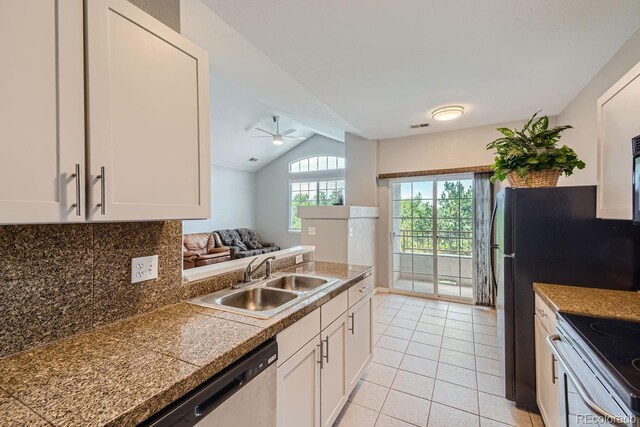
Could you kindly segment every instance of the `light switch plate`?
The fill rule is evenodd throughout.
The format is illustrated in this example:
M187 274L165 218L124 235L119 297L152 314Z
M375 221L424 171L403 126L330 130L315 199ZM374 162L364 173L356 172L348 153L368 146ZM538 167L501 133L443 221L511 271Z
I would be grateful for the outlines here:
M152 255L154 256L140 257L131 259L131 284L154 279L158 278L158 255Z
M349 237L353 237L354 235L354 231L352 227L350 227L349 230Z
M308 227L308 235L313 236L317 235L316 234L316 227L312 226Z
M300 255L296 255L295 260L296 264L299 264L303 262L303 256L301 253Z

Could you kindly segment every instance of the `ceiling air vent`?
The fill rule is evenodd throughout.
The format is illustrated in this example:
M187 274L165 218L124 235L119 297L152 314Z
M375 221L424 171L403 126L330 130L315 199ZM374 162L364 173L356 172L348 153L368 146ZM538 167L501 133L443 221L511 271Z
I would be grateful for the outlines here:
M412 129L415 129L424 128L429 126L429 123L422 123L418 124L410 125L411 130Z
M254 158L253 157L248 160L251 162L256 162L260 159Z

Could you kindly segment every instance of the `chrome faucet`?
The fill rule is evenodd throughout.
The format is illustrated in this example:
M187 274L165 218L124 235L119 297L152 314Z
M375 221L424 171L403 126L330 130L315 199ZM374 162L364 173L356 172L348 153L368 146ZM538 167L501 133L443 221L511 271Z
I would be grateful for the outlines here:
M264 264L266 263L266 270L265 279L270 279L272 272L272 261L276 259L275 255L270 257L264 260L254 268L252 265L258 258L254 258L248 265L244 273L244 283L248 283L252 281L252 274Z

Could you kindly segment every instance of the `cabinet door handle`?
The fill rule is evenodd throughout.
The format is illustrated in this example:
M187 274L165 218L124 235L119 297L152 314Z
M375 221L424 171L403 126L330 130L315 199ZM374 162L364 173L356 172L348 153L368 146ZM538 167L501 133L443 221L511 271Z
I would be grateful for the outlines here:
M541 317L547 317L547 315L542 309L538 308L536 308L536 309L538 313Z
M96 205L100 207L100 211L101 215L105 215L106 213L106 207L105 192L106 194L105 185L105 168L103 165L100 169L100 174L95 178L100 179L101 183L101 202Z
M325 363L329 364L329 336L328 336L323 340L326 344L326 354L324 355L325 361Z
M566 375L572 382L579 396L586 406L590 408L594 413L605 418L607 422L615 426L626 426L628 425L625 420L615 415L610 413L593 401L585 387L574 372L563 358L555 343L557 341L561 341L561 335L556 334L546 337L547 344L557 360L563 368Z
M322 369L324 368L323 357L323 349L322 340L321 342L318 346L320 350L320 357L318 362L316 363L320 364L320 369Z
M362 293L367 289L367 285L363 286L363 287L358 290Z
M71 207L75 207L76 213L77 216L81 216L81 181L80 168L80 164L75 164L75 173L70 176L75 177L76 201Z
M348 329L350 330L352 335L356 334L355 333L355 319L354 317L355 313L356 312L352 313L348 316L351 318L351 328Z
M552 383L555 384L557 379L556 375L555 366L555 358L553 354L551 354L551 369L552 379Z

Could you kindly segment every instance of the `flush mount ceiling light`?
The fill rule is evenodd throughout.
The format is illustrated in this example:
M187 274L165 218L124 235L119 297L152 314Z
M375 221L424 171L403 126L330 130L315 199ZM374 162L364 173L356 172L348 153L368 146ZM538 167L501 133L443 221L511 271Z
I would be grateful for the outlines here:
M451 106L447 106L436 109L432 111L431 115L434 120L441 121L448 121L456 119L460 117L464 114L464 107L457 105L453 105Z

